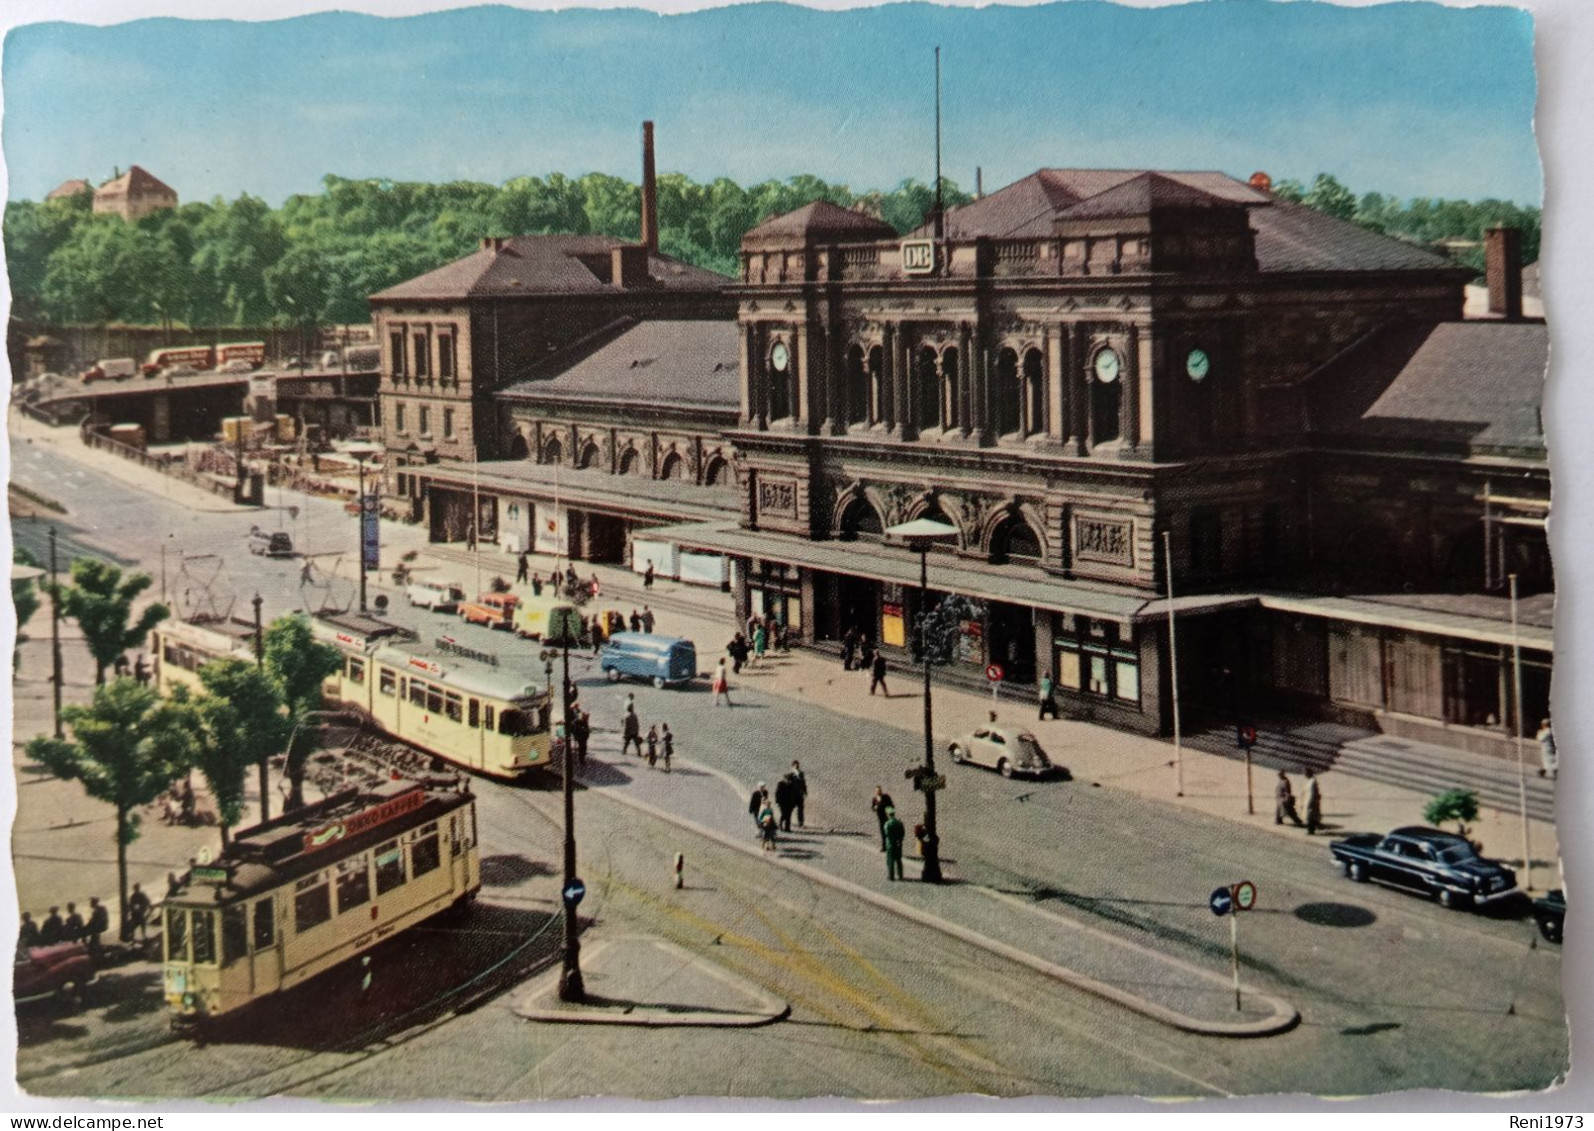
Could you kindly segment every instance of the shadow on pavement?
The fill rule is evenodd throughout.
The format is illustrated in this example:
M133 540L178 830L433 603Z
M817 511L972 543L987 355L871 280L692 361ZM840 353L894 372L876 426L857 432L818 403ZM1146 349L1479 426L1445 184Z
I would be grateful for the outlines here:
M1377 921L1377 915L1369 909L1357 905L1333 902L1316 902L1300 905L1295 909L1294 915L1303 921L1314 925L1341 928L1356 928L1368 926Z

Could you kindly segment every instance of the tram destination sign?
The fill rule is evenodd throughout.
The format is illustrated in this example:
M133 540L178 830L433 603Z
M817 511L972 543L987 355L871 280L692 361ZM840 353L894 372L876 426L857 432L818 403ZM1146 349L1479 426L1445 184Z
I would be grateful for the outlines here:
M436 639L435 644L439 651L495 667L499 666L499 659L496 654L481 651L460 643L455 638L448 636L441 636Z
M427 797L423 788L417 786L411 790L359 812L339 821L335 821L304 834L303 851L307 853L323 849L347 838L366 831L422 807Z

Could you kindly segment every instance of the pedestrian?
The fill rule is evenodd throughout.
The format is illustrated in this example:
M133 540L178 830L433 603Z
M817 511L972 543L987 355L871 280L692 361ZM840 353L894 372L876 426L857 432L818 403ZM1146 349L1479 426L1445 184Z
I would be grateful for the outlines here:
M661 725L662 729L661 738L663 766L665 772L670 774L674 743L673 735L667 723Z
M581 767L585 767L591 728L590 721L590 714L584 710L578 711L573 723L572 736L576 744L575 752Z
M791 815L795 804L794 785L788 772L777 783L774 793L775 806L779 814L779 827L781 831L791 832Z
M877 650L874 654L870 668L871 673L870 696L874 695L877 688L889 699L890 693L886 684L887 664L884 654Z
M659 744L660 740L657 725L650 726L647 736L647 751L646 756L647 764L650 769L656 768Z
M855 629L850 625L845 631L842 638L841 655L844 671L852 671L858 642Z
M150 670L141 651L137 657L134 666L134 677L140 686L146 686L150 679Z
M314 565L313 560L307 558L302 566L300 584L308 584L313 581Z
M763 844L763 851L772 852L776 850L777 819L773 810L768 803L766 794L766 803L759 815L758 821Z
M127 918L124 941L130 941L136 931L142 941L147 941L147 932L151 909L151 903L148 896L142 892L141 884L135 883L128 901Z
M41 926L39 934L39 946L50 946L66 941L65 932L65 927L57 906L51 906L48 915Z
M744 636L750 641L752 640L756 626L760 623L760 619L757 613L750 613L746 622Z
M470 522L467 526L466 534L467 550L473 553L476 549L476 527L474 522Z
M1058 717L1053 695L1055 688L1051 670L1047 668L1040 682L1039 689L1039 711L1038 720L1044 720L1049 712L1054 720Z
M633 608L629 620L630 631L634 633L638 633L642 631L642 620L637 610Z
M717 665L712 682L713 696L713 705L717 707L722 696L727 706L733 706L729 693L729 687L725 660L722 658Z
M885 830L888 812L894 811L894 802L889 794L884 791L882 786L877 785L870 806L876 818L880 833L882 852L886 850L887 844Z
M747 661L750 649L746 638L739 630L733 637L726 649L733 661L733 672L739 675Z
M654 633L655 619L655 615L647 605L644 605L641 618L642 627L644 632L650 634Z
M1558 755L1550 718L1544 718L1536 735L1541 754L1541 766L1538 771L1538 776L1556 780L1558 769Z
M1322 825L1321 798L1320 786L1313 770L1307 769L1305 773L1306 782L1305 801L1305 821L1308 834L1313 836Z
M750 795L748 806L748 811L755 824L755 836L760 833L760 815L766 804L767 798L767 789L765 783L759 782Z
M798 761L793 760L791 774L796 787L796 793L795 810L799 827L805 827L805 802L807 791L806 777Z
M565 581L566 589L573 594L577 583L577 576L573 567L573 563L568 563L565 575Z
M195 796L191 781L185 778L183 781L179 798L182 823L186 826L192 826L195 820L196 804Z
M764 659L768 643L768 631L763 623L758 623L755 628L752 638L753 660L754 664Z
M599 577L595 571L589 582L590 596L594 598L598 597L601 591L601 582Z
M622 755L627 754L632 744L636 745L638 756L642 755L642 748L640 726L640 721L634 708L628 703L622 720Z
M75 909L75 903L69 901L66 907L67 913L64 924L63 933L63 941L74 942L81 942L86 936L86 927L83 918Z
M888 878L892 881L904 879L902 853L906 830L893 807L886 810L886 819L882 827L882 834L884 838Z
M114 662L113 667L114 675L119 678L129 675L130 665L125 652L117 656Z
M167 883L166 899L171 899L181 894L183 886L175 872L168 871Z
M531 584L534 596L540 597L542 595L544 584L540 574L534 574L531 578Z
M97 897L90 897L90 914L84 929L86 939L91 953L96 959L101 955L102 936L109 928L109 919L107 910Z
M28 950L40 945L41 933L30 912L24 910L21 915L17 953L19 958L26 958Z
M516 580L517 584L528 582L529 570L529 557L523 550L518 556L517 565L517 573Z
M1298 828L1303 824L1298 815L1291 785L1286 772L1281 770L1278 775L1278 781L1275 787L1275 824L1282 824L1287 816Z
M653 587L655 578L655 569L652 560L648 560L644 574L644 589L650 589Z

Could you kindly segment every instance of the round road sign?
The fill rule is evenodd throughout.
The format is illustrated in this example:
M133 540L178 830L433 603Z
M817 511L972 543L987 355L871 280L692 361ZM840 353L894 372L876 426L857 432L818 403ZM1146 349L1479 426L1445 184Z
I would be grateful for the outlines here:
M573 906L579 904L586 893L586 889L582 880L574 877L569 884L562 891L562 895L565 902Z
M1235 886L1233 896L1236 906L1241 910L1250 910L1254 904L1256 897L1256 887L1251 881L1242 881Z
M985 671L986 677L989 681L994 683L1002 681L1004 677L1004 670L1000 664L993 663L986 666Z
M1232 913L1234 904L1230 888L1218 888L1213 891L1209 898L1209 905L1214 914L1219 917Z

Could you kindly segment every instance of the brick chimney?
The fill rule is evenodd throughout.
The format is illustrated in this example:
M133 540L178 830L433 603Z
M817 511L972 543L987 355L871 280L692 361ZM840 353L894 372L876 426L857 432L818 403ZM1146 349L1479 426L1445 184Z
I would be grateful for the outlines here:
M613 248L611 254L611 285L623 289L633 289L646 285L650 280L649 272L648 249L644 244L622 244Z
M643 166L641 192L641 243L647 248L650 255L657 255L659 250L654 140L654 123L646 120L643 124Z
M1485 275L1488 292L1488 308L1491 313L1501 315L1507 320L1521 320L1523 311L1522 294L1521 234L1518 228L1498 226L1487 230L1485 241Z
M503 249L504 239L501 237L484 236L481 240L481 250L497 253Z

